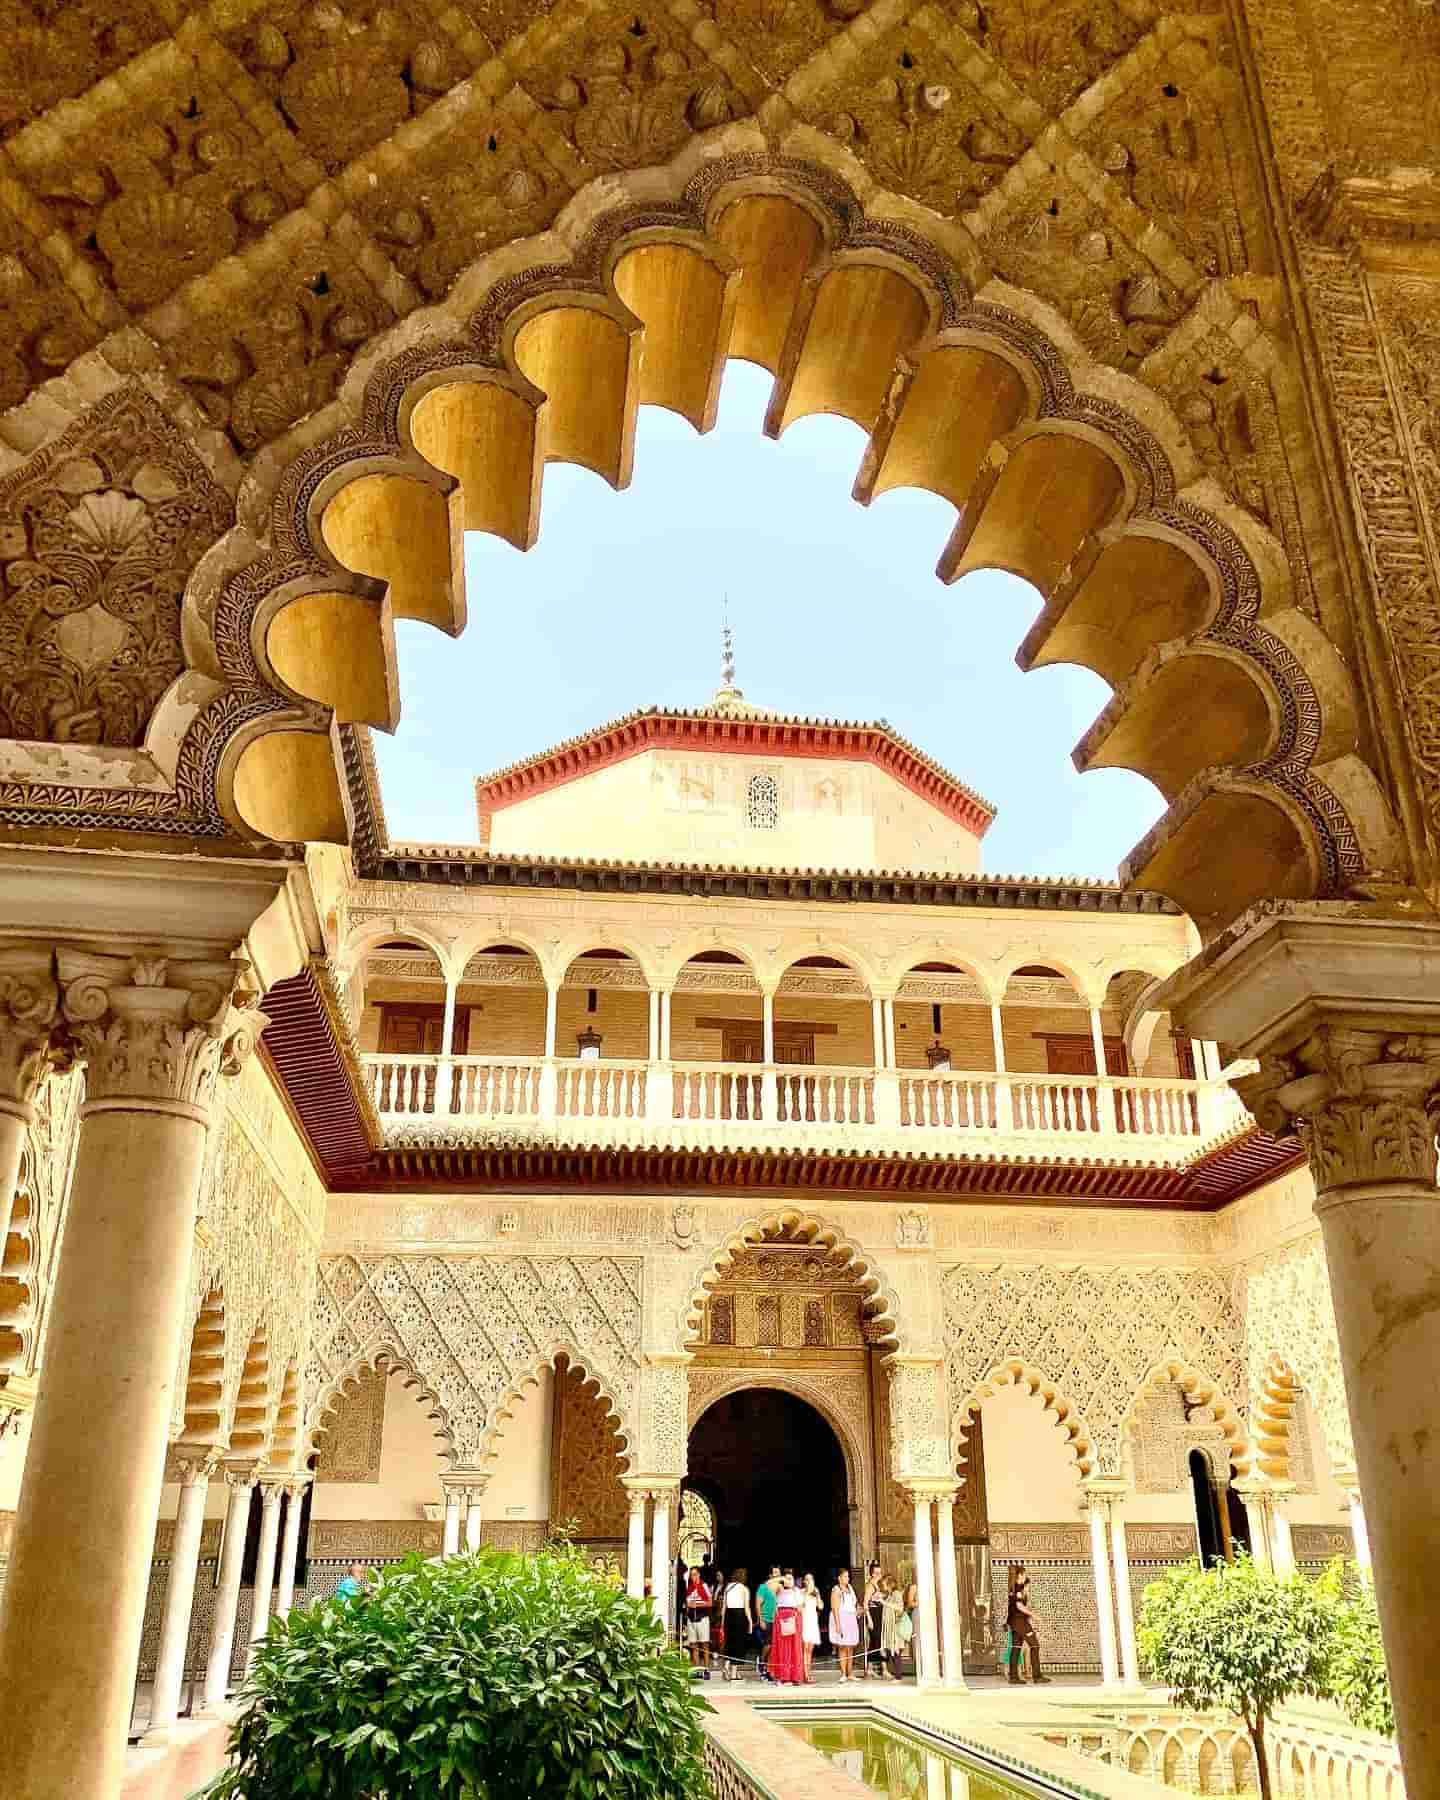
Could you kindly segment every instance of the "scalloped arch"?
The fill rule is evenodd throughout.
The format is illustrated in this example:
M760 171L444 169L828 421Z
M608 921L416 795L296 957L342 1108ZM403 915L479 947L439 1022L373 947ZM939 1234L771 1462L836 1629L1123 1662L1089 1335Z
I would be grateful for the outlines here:
M570 1368L581 1376L585 1391L604 1402L614 1435L620 1439L623 1457L628 1469L634 1465L634 1438L621 1401L612 1392L605 1377L569 1341L556 1341L534 1359L529 1368L513 1382L503 1398L492 1409L480 1439L482 1459L488 1460L496 1455L503 1427L513 1416L512 1407L524 1397L526 1390L535 1387L545 1369L555 1369L562 1355Z
M855 1270L871 1325L882 1335L880 1341L889 1352L910 1348L902 1329L894 1288L880 1270L876 1257L822 1219L800 1209L782 1208L755 1217L728 1235L720 1246L706 1255L687 1282L687 1294L678 1323L676 1349L683 1351L693 1343L714 1284L737 1255L775 1234L785 1231L845 1256Z
M1065 1395L1061 1386L1035 1365L1014 1357L995 1366L985 1378L973 1386L965 1400L953 1410L951 1419L952 1461L958 1468L960 1457L959 1446L968 1424L984 1400L1006 1386L1023 1388L1042 1401L1046 1412L1054 1415L1056 1424L1064 1434L1084 1479L1097 1472L1097 1456L1091 1435L1076 1404Z
M379 673L393 666L393 613L459 631L467 613L456 533L493 530L524 547L535 540L543 463L576 460L621 486L629 477L637 405L669 405L704 428L725 357L764 349L777 375L767 432L811 411L842 412L872 434L855 492L863 503L893 485L924 485L952 501L960 516L938 567L944 580L978 567L1012 568L1037 584L1046 602L1021 661L1078 660L1100 670L1117 692L1104 718L1127 764L1160 779L1173 804L1125 865L1129 880L1168 893L1209 929L1260 897L1341 894L1368 868L1394 867L1399 840L1377 784L1347 768L1343 800L1326 771L1356 754L1356 709L1343 662L1314 632L1279 628L1292 599L1284 559L1269 533L1206 482L1169 403L1139 380L1088 360L1052 307L981 273L953 228L929 227L876 188L860 197L833 168L752 149L730 152L720 136L673 163L584 189L551 231L478 264L443 305L413 316L370 350L337 406L350 422L293 453L272 491L247 487L243 515L266 508L269 547L227 582L215 611L215 654L233 683L274 688L263 645L284 615L268 597L312 595L310 644L333 614L335 644L309 657L311 721L295 716L295 685L273 722L285 742L248 781L273 831L291 781L297 823L339 813L299 740L331 719L391 723ZM1159 734L1165 718L1145 720L1145 657L1244 667L1250 684L1207 709L1211 680L1194 683L1195 729ZM1261 855L1216 856L1239 826L1263 843ZM1247 693L1275 695L1270 731L1260 733ZM367 615L312 601L315 594L351 595L373 608ZM373 618L374 646L362 647L362 619Z
M380 1342L357 1354L340 1373L328 1381L315 1398L300 1436L304 1449L303 1461L316 1451L319 1437L328 1427L328 1420L362 1375L371 1372L398 1373L406 1390L412 1390L428 1409L428 1416L438 1427L436 1435L444 1439L443 1459L453 1468L456 1461L455 1441L448 1414L442 1402L396 1342Z
M1248 1473L1254 1457L1254 1447L1244 1418L1238 1407L1212 1377L1179 1357L1167 1356L1154 1363L1131 1400L1121 1421L1121 1443L1127 1446L1135 1421L1136 1410L1142 1398L1156 1389L1171 1384L1179 1386L1190 1403L1211 1412L1217 1426L1224 1432L1229 1447L1231 1464L1236 1475Z

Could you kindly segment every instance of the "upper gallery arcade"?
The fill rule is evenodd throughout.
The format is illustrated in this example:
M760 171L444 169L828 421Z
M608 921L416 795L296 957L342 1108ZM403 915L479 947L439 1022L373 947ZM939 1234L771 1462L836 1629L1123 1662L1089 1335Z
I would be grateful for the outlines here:
M629 1219L640 1245L592 1294L640 1324L624 1356L556 1338L620 1411L654 1531L683 1472L696 1323L724 1255L761 1239L803 1265L811 1238L844 1253L900 1425L886 1454L938 1578L931 1669L955 1627L944 1523L970 1398L1013 1364L1086 1444L1120 1444L1131 1389L1157 1370L1211 1410L1230 1470L1275 1475L1290 1382L1337 1397L1344 1372L1412 1800L1439 1794L1440 1392L1415 1376L1440 1359L1435 890L1440 771L1434 356L1440 332L1433 100L1440 14L1415 0L1117 0L671 4L244 0L194 9L119 2L108 8L12 7L0 118L0 884L0 1209L5 1217L4 1389L30 1416L0 1631L0 1786L35 1800L115 1794L168 1444L186 1470L175 1538L197 1548L212 1475L271 1489L262 1538L285 1566L278 1486L306 1482L320 1260L338 1253L331 1219L419 1220L437 1254L531 1294L538 1265ZM582 783L481 795L504 849L392 844L370 776L365 729L400 722L394 619L459 633L505 597L464 591L463 532L533 544L550 460L630 481L637 407L663 404L706 429L729 355L774 374L767 430L833 411L866 432L854 498L920 484L955 508L938 577L1007 568L1042 596L1021 662L1082 661L1113 689L1076 761L1147 773L1167 807L1110 888L1008 883L973 873L980 803L881 729L830 739L843 832L764 718L731 718L811 841L796 870L726 852L723 836L760 837L735 774L715 814L650 805L646 852L537 851L503 834L558 824ZM960 1354L961 1276L1003 1221L1025 1254L1225 1270L1293 1321L1327 1263L1336 1334L1323 1354L1229 1320L1232 1359L1153 1320L1117 1363L1078 1338L1019 1344L1014 1307ZM619 757L587 779L662 800L683 752L673 741ZM1275 1149L1310 1160L1320 1231L1261 1201ZM523 1369L453 1391L480 1444ZM355 1040L407 1003L423 1010L406 1051ZM168 1670L189 1615L183 1579L167 1591ZM363 1058L410 1060L400 1104ZM1095 1578L1124 1538L1108 1513ZM799 1073L780 1040L808 1023ZM1259 1135L1219 1086L1230 1069ZM759 1288L737 1273L736 1318Z

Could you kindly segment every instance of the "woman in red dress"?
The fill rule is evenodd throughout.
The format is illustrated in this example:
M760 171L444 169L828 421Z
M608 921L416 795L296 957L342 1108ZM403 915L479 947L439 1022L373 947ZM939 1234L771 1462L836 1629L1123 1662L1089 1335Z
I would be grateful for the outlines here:
M770 1674L775 1683L786 1685L799 1685L804 1679L803 1632L803 1594L796 1585L792 1571L783 1571L781 1588L778 1598L770 1651Z

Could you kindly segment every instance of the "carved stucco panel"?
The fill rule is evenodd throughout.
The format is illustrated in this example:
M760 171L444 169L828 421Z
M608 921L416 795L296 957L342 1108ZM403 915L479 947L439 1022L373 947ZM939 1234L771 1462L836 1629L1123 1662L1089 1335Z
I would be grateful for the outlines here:
M640 1258L605 1257L389 1255L327 1256L320 1261L314 1341L305 1381L307 1425L313 1432L343 1377L388 1352L403 1362L439 1404L457 1463L473 1462L486 1452L500 1411L519 1386L562 1350L586 1369L621 1415L621 1433L629 1443L638 1400L642 1269Z
M1252 1416L1261 1402L1267 1372L1278 1358L1308 1392L1321 1425L1330 1462L1336 1469L1354 1469L1355 1455L1323 1239L1317 1231L1308 1238L1241 1267L1236 1276L1237 1298L1245 1313L1246 1365Z
M953 1429L957 1438L978 1390L1006 1365L1015 1364L1044 1377L1078 1415L1101 1471L1120 1473L1125 1427L1137 1399L1154 1373L1170 1364L1194 1374L1215 1391L1212 1406L1236 1418L1244 1402L1243 1318L1222 1277L1208 1269L959 1265L946 1269L943 1279Z

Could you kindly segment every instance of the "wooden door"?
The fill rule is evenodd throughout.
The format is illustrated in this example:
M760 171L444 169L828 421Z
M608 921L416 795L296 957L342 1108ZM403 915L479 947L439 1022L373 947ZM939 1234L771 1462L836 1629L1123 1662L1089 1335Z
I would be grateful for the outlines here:
M1060 1076L1091 1076L1096 1073L1093 1040L1087 1035L1047 1035L1045 1039L1048 1073ZM1105 1041L1107 1075L1124 1076L1129 1073L1123 1038L1106 1036Z
M812 1031L778 1025L775 1029L775 1056L777 1065L813 1065L815 1061L815 1039ZM763 1031L746 1026L725 1029L723 1059L727 1063L760 1063L763 1059Z
M443 1045L444 1007L419 1004L381 1004L380 1054L397 1055L440 1055ZM469 1018L469 1008L456 1008L452 1048L454 1055L467 1054Z

